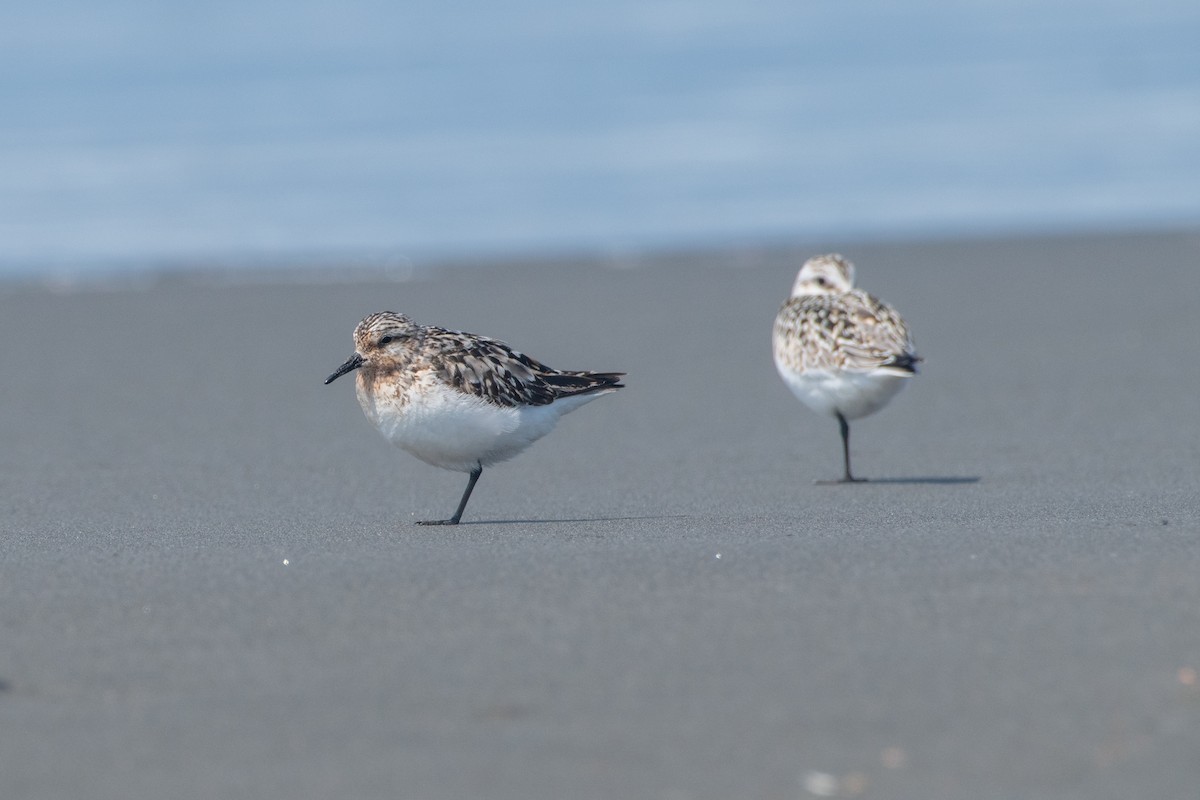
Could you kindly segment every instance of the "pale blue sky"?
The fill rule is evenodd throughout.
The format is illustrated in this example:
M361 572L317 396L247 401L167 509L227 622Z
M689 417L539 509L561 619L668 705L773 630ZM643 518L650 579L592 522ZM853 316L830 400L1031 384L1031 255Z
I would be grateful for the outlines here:
M207 259L480 255L559 249L609 251L750 241L1141 227L1200 223L1200 5L1191 0L1112 2L798 2L741 0L562 2L210 2L199 4L66 0L5 6L0 17L0 270Z

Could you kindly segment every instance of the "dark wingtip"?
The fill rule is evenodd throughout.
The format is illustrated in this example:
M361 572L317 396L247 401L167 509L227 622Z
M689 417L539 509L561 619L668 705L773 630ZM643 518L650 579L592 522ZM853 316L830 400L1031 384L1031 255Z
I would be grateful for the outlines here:
M542 376L546 383L554 388L558 396L581 394L624 388L625 384L621 382L626 373L603 373L581 372L579 373L558 373Z
M897 369L913 373L917 372L917 364L924 360L917 355L905 353L886 362L883 366Z
M615 389L626 388L623 379L626 373L588 373L585 377L589 380L590 384L584 391L597 391L609 389Z

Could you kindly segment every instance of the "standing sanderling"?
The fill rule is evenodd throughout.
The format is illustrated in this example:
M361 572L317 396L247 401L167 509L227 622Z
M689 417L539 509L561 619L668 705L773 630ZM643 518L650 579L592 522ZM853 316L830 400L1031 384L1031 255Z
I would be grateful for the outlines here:
M483 468L509 459L552 430L560 416L602 395L623 387L623 373L568 372L556 371L496 340L472 334L419 325L400 313L380 312L365 317L354 330L355 353L325 380L325 385L357 368L356 394L366 416L388 440L426 463L450 470L469 473L469 481L453 516L446 520L422 521L417 524L458 524Z
M836 253L810 258L800 269L789 298L777 314L773 331L773 350L776 369L793 393L812 410L837 417L843 442L844 476L838 483L862 481L851 476L848 421L874 413L886 405L916 371L917 357L906 323L892 307L854 287L854 264Z

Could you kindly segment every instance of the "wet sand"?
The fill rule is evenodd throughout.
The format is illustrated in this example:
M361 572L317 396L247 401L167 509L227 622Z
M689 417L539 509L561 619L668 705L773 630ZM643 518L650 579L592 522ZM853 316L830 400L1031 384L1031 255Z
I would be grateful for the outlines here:
M3 398L0 408L0 796L8 798L698 798L1105 798L1194 796L1200 769L1200 317L1200 233L773 248L606 261L454 266L396 281L313 284L175 276L147 286L66 292L0 286ZM390 448L362 418L349 380L321 383L351 352L350 330L363 314L388 307L426 322L495 336L558 368L628 371L627 388L565 417L556 431L513 462L485 471L459 528L416 528L412 520L449 515L466 481ZM860 285L892 302L913 325L923 371L887 409L853 425L854 467L870 484L815 486L841 469L837 425L802 408L773 372L770 324L804 255L837 248L857 262Z

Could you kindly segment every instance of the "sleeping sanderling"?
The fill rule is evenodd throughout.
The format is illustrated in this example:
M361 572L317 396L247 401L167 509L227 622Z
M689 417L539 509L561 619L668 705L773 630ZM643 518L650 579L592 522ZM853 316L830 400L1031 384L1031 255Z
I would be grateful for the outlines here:
M469 473L469 481L453 516L446 520L422 521L417 524L458 524L483 468L510 459L553 429L559 417L600 396L623 387L623 373L570 372L557 371L496 340L467 333L416 324L402 314L381 311L364 318L354 330L355 353L324 381L328 384L347 372L358 370L355 393L366 416L385 438L426 463L450 470Z
M891 400L915 373L918 359L906 323L893 308L854 286L854 265L839 254L826 254L809 259L800 270L789 297L776 316L773 332L774 364L786 384L801 401L816 412L831 415L838 420L843 443L844 475L838 482L857 482L850 470L849 421L877 412Z

